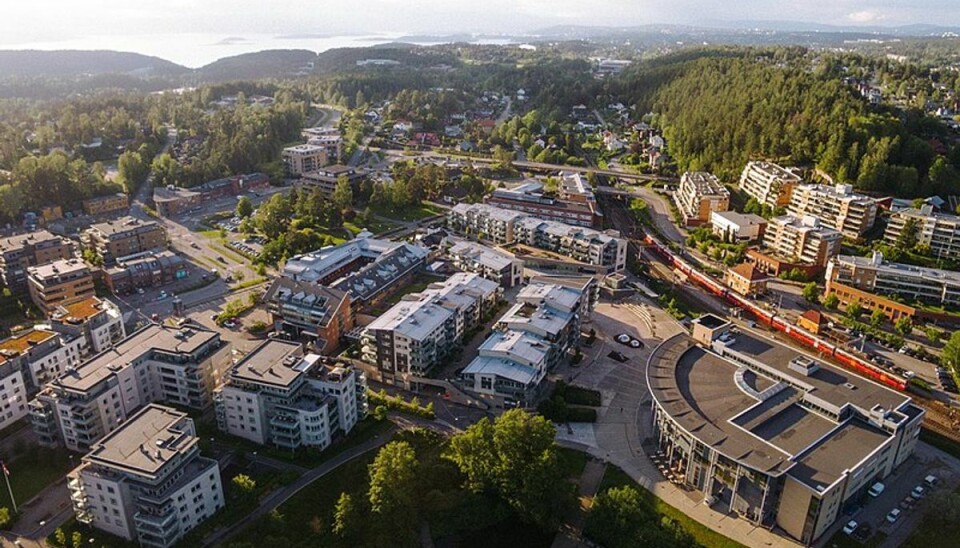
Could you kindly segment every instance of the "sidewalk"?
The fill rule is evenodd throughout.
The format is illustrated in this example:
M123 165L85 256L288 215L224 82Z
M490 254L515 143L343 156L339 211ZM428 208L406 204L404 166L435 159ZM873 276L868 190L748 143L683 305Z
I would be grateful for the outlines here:
M557 534L551 548L574 548L583 544L582 534L588 512L597 493L607 467L605 463L592 459L587 461L586 465L578 482L578 506L571 513Z

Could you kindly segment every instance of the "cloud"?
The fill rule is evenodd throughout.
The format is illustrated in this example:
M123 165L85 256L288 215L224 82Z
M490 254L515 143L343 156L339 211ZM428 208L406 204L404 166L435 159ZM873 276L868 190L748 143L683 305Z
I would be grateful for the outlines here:
M864 10L850 13L846 16L852 23L875 23L880 22L886 19L884 15L876 11Z

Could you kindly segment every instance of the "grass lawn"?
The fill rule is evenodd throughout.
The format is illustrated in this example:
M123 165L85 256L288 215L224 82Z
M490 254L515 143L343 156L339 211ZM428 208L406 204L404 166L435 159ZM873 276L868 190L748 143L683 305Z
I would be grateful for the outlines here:
M218 242L214 243L211 243L211 247L215 249L227 257L238 263L243 264L247 263L249 260L222 244Z
M60 529L64 532L68 547L71 546L72 539L75 533L79 533L82 539L82 546L86 547L101 548L136 548L140 545L135 542L129 541L81 523L77 522L75 518L70 518ZM47 538L48 546L59 547L60 545L56 539L56 533Z
M22 505L46 488L62 478L70 470L79 463L79 457L70 458L73 454L65 450L50 449L37 446L28 448L20 457L6 463L8 469L10 473L10 483L18 504ZM0 507L6 507L12 509L10 498L5 485L0 488Z
M422 204L416 207L408 207L403 209L386 211L379 210L375 210L375 213L381 216L392 219L396 219L407 222L414 221L437 215L444 214L444 210L431 204Z
M659 523L662 517L666 517L675 521L681 528L692 536L698 544L712 548L744 548L741 544L718 533L689 517L679 510L669 505L635 482L627 474L617 467L611 465L608 466L598 492L614 487L631 486L639 492L644 510L656 515L655 522Z
M589 457L586 453L574 449L564 448L558 448L559 459L561 468L565 477L578 481L585 467Z
M397 225L377 219L372 219L368 222L362 222L358 224L358 221L352 222L344 222L343 227L355 235L360 233L361 231L366 230L374 234L380 234L397 227Z

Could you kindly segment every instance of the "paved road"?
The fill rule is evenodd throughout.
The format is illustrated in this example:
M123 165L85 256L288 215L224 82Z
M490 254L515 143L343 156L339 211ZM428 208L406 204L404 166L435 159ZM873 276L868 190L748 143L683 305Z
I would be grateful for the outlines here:
M212 546L221 545L240 532L247 526L284 503L310 484L356 458L389 442L396 429L394 428L379 436L347 450L339 454L303 475L295 482L275 492L261 501L260 506L242 521L231 527L214 532L204 540L204 546Z

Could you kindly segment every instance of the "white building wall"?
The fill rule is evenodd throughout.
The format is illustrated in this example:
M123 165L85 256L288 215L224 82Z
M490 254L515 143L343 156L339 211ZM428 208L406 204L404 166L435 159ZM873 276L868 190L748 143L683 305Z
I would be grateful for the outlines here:
M26 388L21 371L17 370L6 376L0 379L0 430L1 430L27 415L29 411L27 407Z

